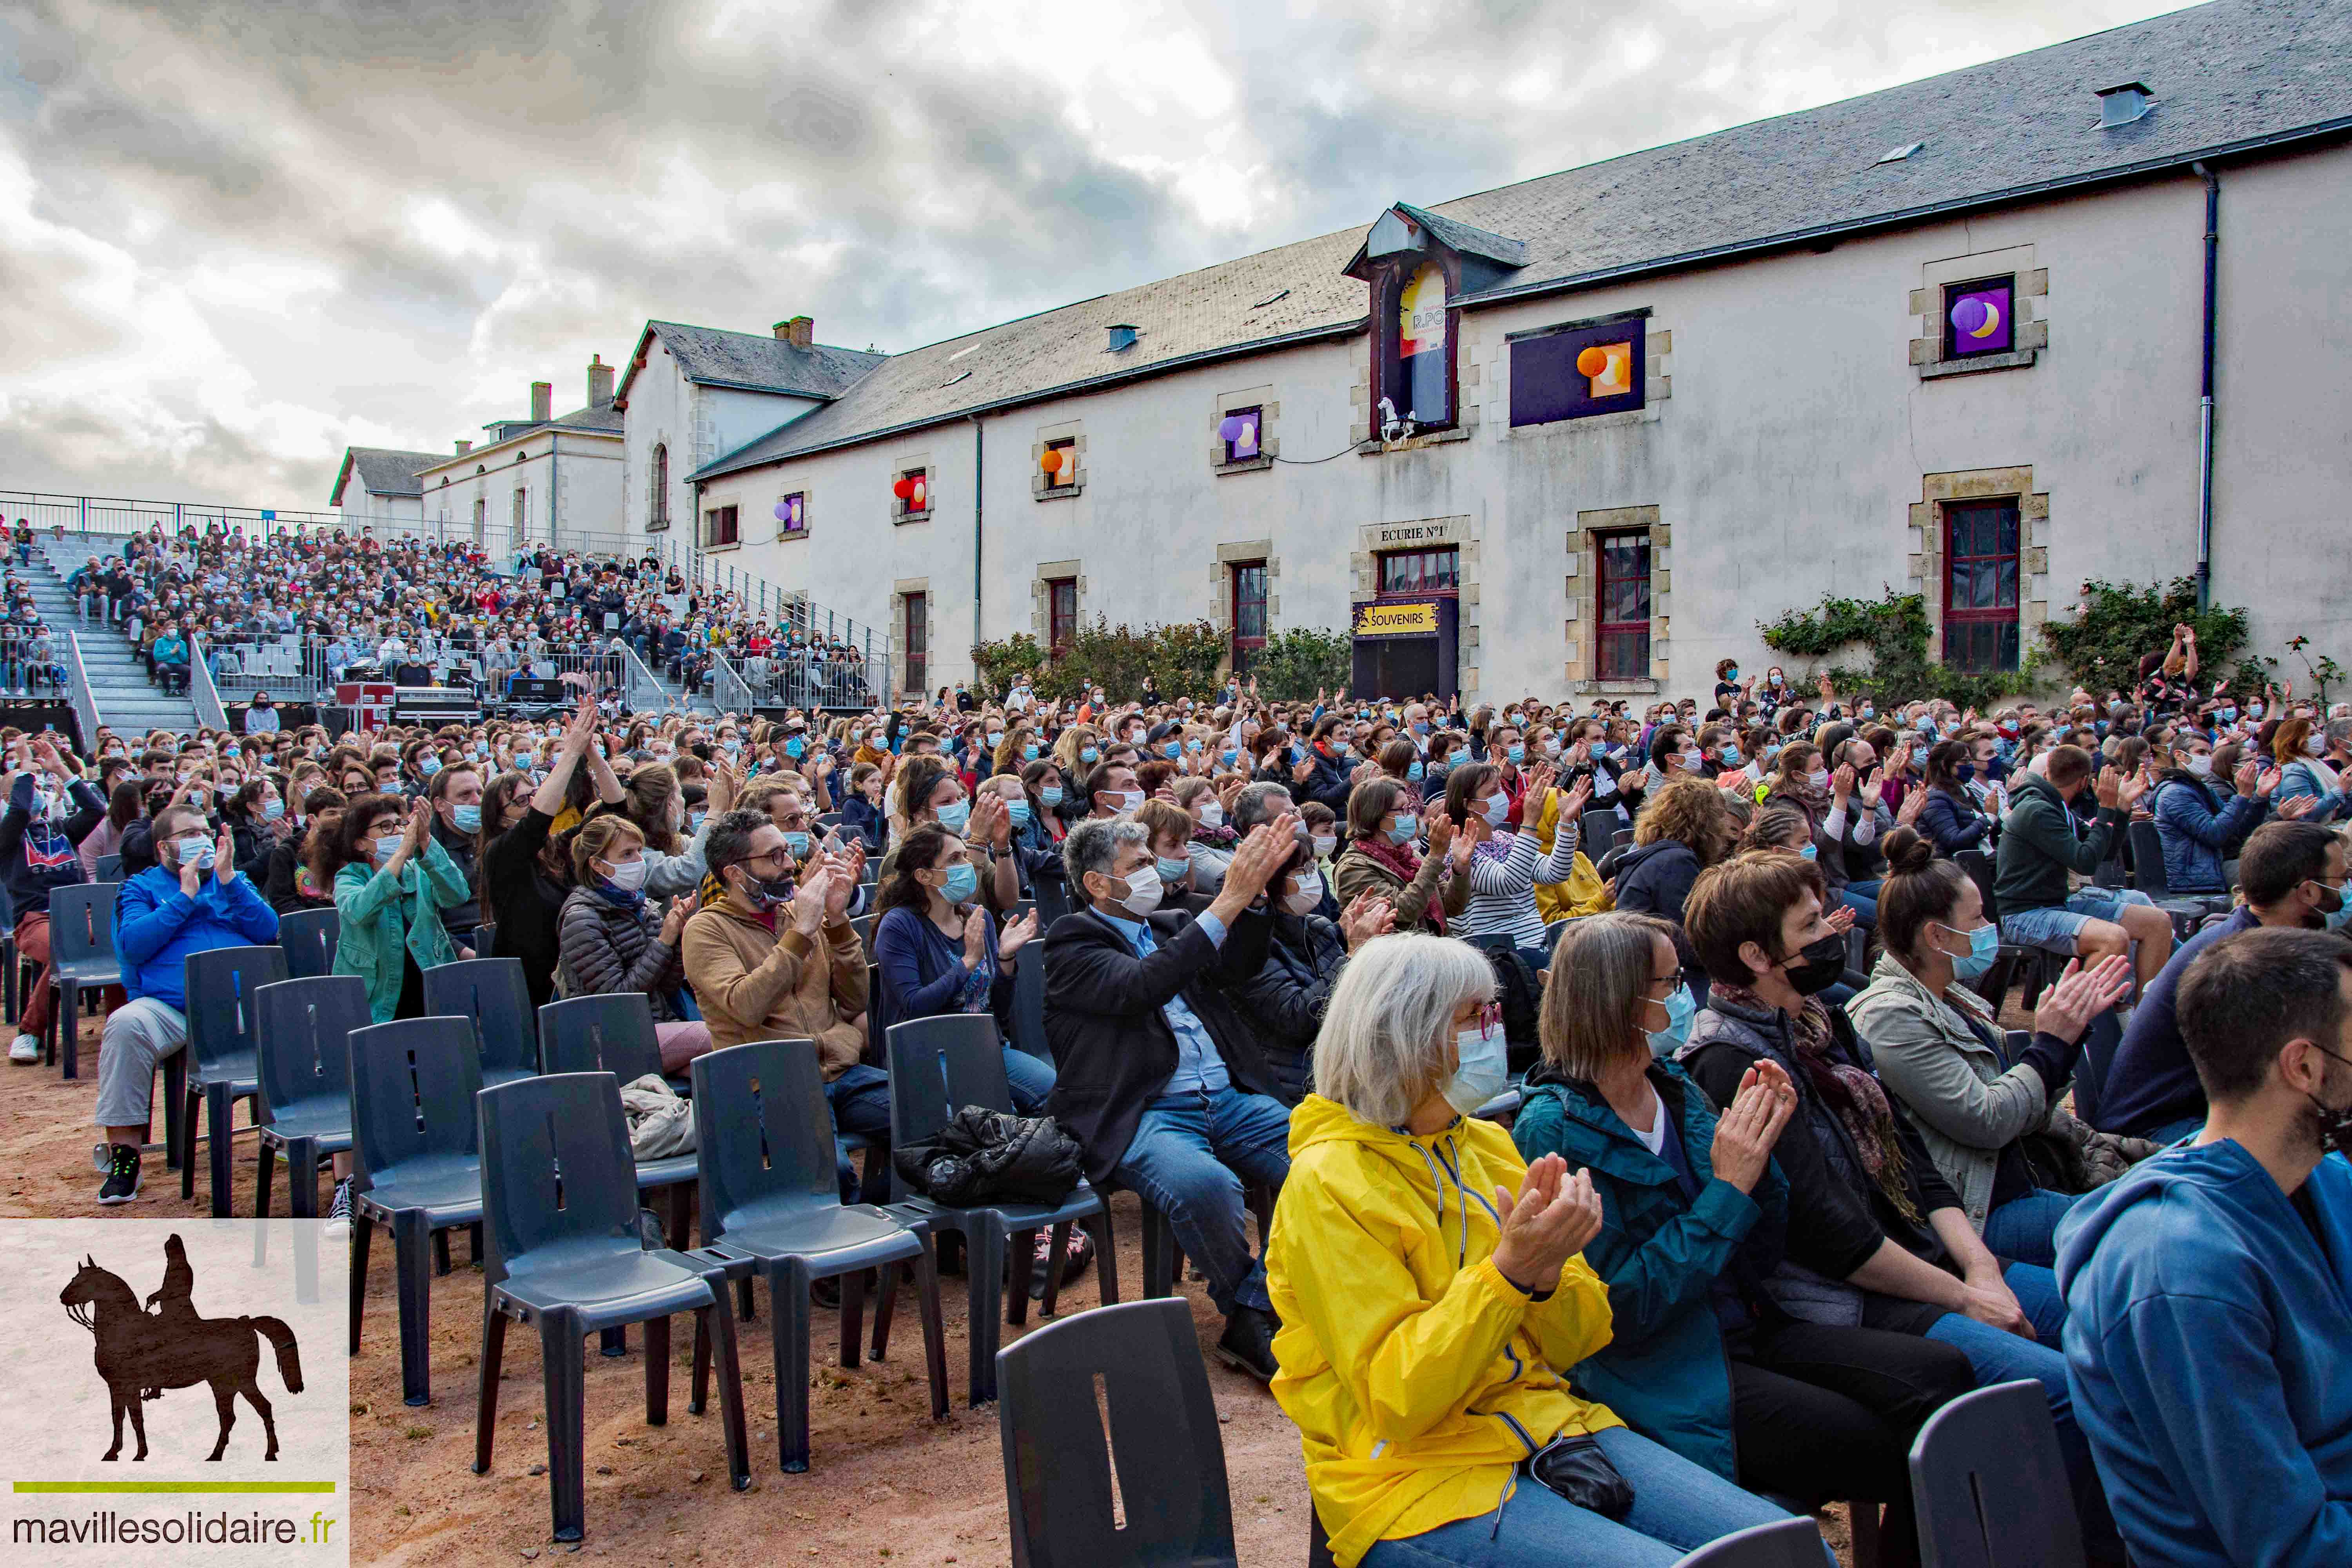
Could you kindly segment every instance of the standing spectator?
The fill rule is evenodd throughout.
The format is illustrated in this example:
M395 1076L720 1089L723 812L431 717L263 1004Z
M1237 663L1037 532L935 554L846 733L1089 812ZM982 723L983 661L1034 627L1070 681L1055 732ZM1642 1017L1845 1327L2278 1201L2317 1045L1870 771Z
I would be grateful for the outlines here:
M50 981L49 897L54 889L83 883L87 875L75 849L104 818L105 804L46 735L33 742L16 741L10 748L15 767L7 784L5 815L0 815L0 885L5 885L16 918L15 937L19 955L39 968L27 994L8 1058L18 1065L40 1063L43 1054L42 1041L54 1014L55 998ZM66 1021L64 1027L78 1026L79 1019Z

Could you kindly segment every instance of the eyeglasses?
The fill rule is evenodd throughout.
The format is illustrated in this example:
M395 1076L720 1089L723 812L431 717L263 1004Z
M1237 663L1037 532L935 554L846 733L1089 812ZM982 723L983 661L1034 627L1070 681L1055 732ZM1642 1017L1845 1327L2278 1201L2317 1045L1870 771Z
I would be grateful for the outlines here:
M1499 1004L1491 1002L1480 1005L1475 1020L1478 1031L1482 1038L1490 1038L1502 1028L1502 1016Z

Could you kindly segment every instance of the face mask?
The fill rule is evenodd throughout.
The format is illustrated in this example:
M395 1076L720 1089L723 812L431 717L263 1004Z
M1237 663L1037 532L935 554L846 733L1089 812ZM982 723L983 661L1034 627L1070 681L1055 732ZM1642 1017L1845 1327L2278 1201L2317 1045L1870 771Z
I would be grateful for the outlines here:
M808 855L813 837L805 830L791 830L784 833L787 850L796 862Z
M1003 743L1004 736L1001 733L992 733L988 736L986 743L992 753Z
M688 813L688 831L691 834L698 834L708 815L704 810ZM478 812L477 808L476 816L478 821Z
M1389 840L1394 845L1402 846L1412 843L1417 835L1416 826L1412 819L1408 818L1391 825L1386 830Z
M958 800L937 809L936 818L940 826L961 836L968 824L971 811L970 800Z
M1838 983L1843 972L1845 953L1845 938L1833 933L1799 951L1796 960L1789 961L1785 969L1787 979L1800 995L1813 995Z
M1696 1006L1686 985L1676 984L1667 998L1659 1004L1666 1014L1667 1023L1664 1028L1645 1033L1654 1058L1668 1058L1685 1043L1689 1027L1696 1015Z
M1221 827L1223 824L1223 812L1222 805L1213 802L1203 805L1202 812L1201 823L1203 827L1212 829Z
M2255 720L2260 720L2264 714L2264 706L2260 703L2252 703L2248 706L2247 712L2249 717Z
M1948 925L1942 925L1941 930L1965 935L1969 939L1970 950L1967 954L1950 955L1956 977L1965 981L1979 977L1990 968L1998 956L2000 942L1997 925L1989 924L1963 933Z
M1057 806L1063 802L1064 793L1060 785L1050 785L1040 788L1039 796L1042 803L1048 807Z
M1510 804L1507 795L1499 793L1482 803L1480 809L1481 815L1490 826L1500 828L1507 821L1509 815Z
M394 835L376 838L372 841L372 847L375 859L380 863L388 860L399 848L403 841L402 835Z
M1525 757L1525 745L1520 742L1512 742L1507 749L1507 755L1510 761L1515 763L1524 763Z
M1041 753L1039 745L1033 742L1024 744L1023 752L1024 761L1035 761Z
M1156 872L1163 882L1174 883L1183 880L1188 877L1190 870L1190 857L1174 858L1160 857L1156 859Z
M1866 703L1861 707L1859 712L1862 719L1868 720L1875 717L1875 710L1873 705Z
M1140 807L1145 799L1144 792L1138 788L1120 792L1121 810L1130 813Z
M636 860L611 866L604 875L604 880L613 888L627 894L643 890L650 873L651 864L641 858Z
M960 861L949 868L945 881L941 884L940 892L950 904L959 905L970 902L976 894L979 884L977 869L967 861Z
M1508 1082L1506 1037L1499 1026L1489 1030L1480 1026L1455 1032L1459 1066L1440 1090L1446 1102L1460 1114L1468 1116L1500 1094Z
M2189 755L2185 762L2186 771L2194 776L2200 778L2210 776L2212 771L2212 758L2209 752Z
M1424 763L1416 759L1408 765L1407 777L1409 782L1421 782L1425 776Z
M1799 852L1804 859L1810 861L1816 860L1818 856L1818 844L1811 842L1808 842L1802 846Z
M1307 915L1319 906L1323 894L1323 879L1318 870L1301 873L1298 889L1283 895L1282 906L1286 912L1296 916Z
M1317 835L1311 840L1314 853L1318 858L1328 858L1336 848L1338 841L1336 836L1328 836Z
M1015 826L1026 826L1031 819L1031 810L1025 798L1007 802L1008 819Z
M1127 880L1128 892L1118 902L1119 907L1138 919L1147 917L1160 907L1162 896L1162 884L1157 876L1137 876Z
M419 770L422 776L430 777L438 773L443 765L437 758L428 756L420 760Z
M1743 760L1740 749L1738 745L1727 742L1720 747L1720 760L1727 767L1738 767Z
M1091 764L1098 760L1099 754L1098 748L1090 745L1081 747L1078 754L1081 762Z
M2304 744L2304 749L2308 755L2315 757L2325 754L2326 745L2324 736L2315 731L2306 736Z
M1699 751L1695 748L1678 752L1677 755L1682 771L1695 773L1701 771L1703 759Z
M481 807L477 805L457 805L452 808L453 826L459 831L469 834L478 832L482 821Z
M1827 787L1830 776L1826 769L1817 769L1808 773L1807 777L1810 784L1816 789L1823 789Z
M216 861L216 847L213 840L198 836L189 836L175 840L174 858L177 865L184 867L193 866L200 871L212 869Z
M262 815L265 820L276 821L285 815L284 801L274 795L264 796L262 806Z

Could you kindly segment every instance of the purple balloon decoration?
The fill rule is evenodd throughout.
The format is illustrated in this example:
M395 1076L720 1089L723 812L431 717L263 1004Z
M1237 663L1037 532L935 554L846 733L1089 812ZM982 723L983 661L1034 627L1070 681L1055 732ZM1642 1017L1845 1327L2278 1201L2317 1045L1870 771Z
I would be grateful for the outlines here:
M1239 416L1229 416L1223 419L1220 426L1220 439L1230 444L1238 439L1244 422Z
M1974 295L1962 297L1953 309L1952 321L1957 330L1961 332L1973 335L1984 328L1989 318L1989 309L1985 300Z
M790 500L779 501L774 510L774 517L781 522L788 523L793 520L793 507Z

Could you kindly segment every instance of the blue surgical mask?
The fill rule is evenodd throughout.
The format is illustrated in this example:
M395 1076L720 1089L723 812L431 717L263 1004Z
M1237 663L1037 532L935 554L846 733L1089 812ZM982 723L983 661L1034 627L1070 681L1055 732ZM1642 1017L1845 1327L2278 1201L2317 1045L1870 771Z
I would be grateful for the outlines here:
M1475 1027L1455 1033L1459 1067L1440 1089L1445 1100L1460 1114L1468 1116L1500 1094L1508 1082L1507 1041L1499 1023L1490 1028Z
M430 777L438 773L443 765L436 757L427 756L419 761L419 771L424 777Z
M978 871L969 861L959 861L950 868L940 891L949 902L959 905L970 902L978 890Z
M1989 923L1966 932L1970 943L1970 951L1965 955L1951 955L1955 975L1961 980L1978 979L1990 969L1998 956L2000 942L1998 925ZM1957 928L1937 922L1943 930L1957 932Z
M1091 764L1098 761L1099 750L1096 746L1081 746L1078 755L1081 762Z
M1646 1037L1654 1058L1662 1059L1670 1058L1686 1041L1689 1028L1696 1011L1696 1005L1686 985L1677 984L1667 997L1659 1003L1667 1015L1667 1023L1664 1028L1646 1032Z
M805 858L809 851L812 842L811 834L802 830L792 830L783 833L788 851L796 861Z
M1508 746L1507 754L1510 761L1516 764L1525 761L1526 749L1523 743L1515 742Z
M1233 748L1223 748L1220 753L1220 762L1222 765L1229 767L1234 765L1237 761L1237 751Z
M805 743L802 739L794 738L786 742L784 749L787 755L793 758L798 758L803 755L805 750Z
M1156 866L1157 873L1163 882L1172 883L1183 880L1189 876L1191 866L1189 858L1176 858L1159 857Z
M1721 763L1727 767L1735 768L1742 764L1743 759L1740 749L1737 744L1727 742L1720 747L1719 754Z
M1031 809L1025 798L1009 802L1007 807L1009 819L1015 827L1027 826L1032 816Z
M1041 803L1049 807L1057 806L1063 802L1064 791L1060 785L1049 785L1041 787L1039 796Z
M1799 852L1803 858L1809 861L1817 860L1818 853L1818 845L1811 841L1802 846Z
M1408 819L1400 824L1391 826L1386 831L1391 843L1400 846L1410 844L1416 836L1416 825Z
M265 820L276 821L285 815L285 805L283 800L273 795L263 797L262 815Z
M1180 759L1182 753L1182 743L1176 740L1170 740L1162 745L1162 752L1165 757L1171 760Z
M1420 782L1424 779L1426 771L1423 763L1416 758L1409 765L1407 772L1408 782Z
M938 808L936 817L940 825L950 831L961 835L967 826L971 812L971 803L966 798Z
M1034 742L1024 743L1024 761L1034 761L1041 755L1040 746Z
M479 804L454 805L452 809L453 825L458 831L470 834L478 832L483 818Z

